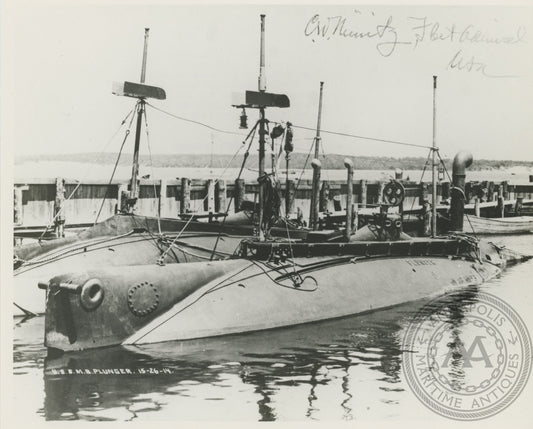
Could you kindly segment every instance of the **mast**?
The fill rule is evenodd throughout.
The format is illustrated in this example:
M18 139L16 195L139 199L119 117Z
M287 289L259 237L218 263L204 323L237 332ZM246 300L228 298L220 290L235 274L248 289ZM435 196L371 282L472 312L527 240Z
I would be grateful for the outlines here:
M265 57L265 15L261 13L260 62L260 67L258 81L258 91L245 91L245 103L233 106L243 110L243 115L241 115L241 124L243 124L243 117L246 118L244 108L253 108L259 110L259 118L254 128L247 138L248 139L257 126L259 129L259 174L258 178L259 190L259 240L264 242L265 238L264 217L265 203L264 199L265 195L265 184L267 181L265 175L265 148L267 131L266 126L268 122L265 115L266 108L271 107L286 108L290 107L290 99L284 94L278 94L266 92Z
M134 150L131 180L130 185L130 199L131 203L129 206L130 213L134 211L135 205L139 195L138 177L139 173L139 156L140 138L142 123L142 118L144 114L145 104L144 98L139 98L139 102L137 106L137 118ZM141 71L140 83L145 84L147 52L149 28L145 28L144 43L143 55Z
M314 230L318 230L318 219L319 215L318 211L318 198L315 197L318 193L319 182L320 178L316 169L314 169L313 172L312 194L310 214L310 219L309 223L311 228ZM322 108L323 90L323 86L324 82L320 82L319 103L315 144L314 159L318 160L320 155L320 145L321 139L320 135L321 121Z
M437 187L436 178L437 174L436 170L437 166L436 161L436 152L438 149L436 145L436 100L437 80L437 76L433 76L433 127L432 150L432 224L431 229L433 238L437 237Z
M266 89L265 60L265 15L261 13L260 48L260 67L258 81L258 88L259 92L264 93ZM264 106L260 106L259 110L260 114L259 123L259 177L262 178L265 173L265 136L266 132L265 127L265 110ZM264 232L262 227L263 223L264 201L264 181L261 181L259 185L259 240L264 242L265 238Z

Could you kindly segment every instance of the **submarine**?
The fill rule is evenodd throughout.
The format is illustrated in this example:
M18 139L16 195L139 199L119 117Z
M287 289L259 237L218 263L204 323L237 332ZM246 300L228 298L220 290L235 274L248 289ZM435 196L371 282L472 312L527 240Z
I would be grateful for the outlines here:
M381 208L365 226L353 232L354 215L352 204L353 180L353 162L345 159L348 192L345 227L340 235L338 231L307 231L299 236L287 227L285 236L274 236L271 232L279 216L272 198L275 193L274 177L265 172L265 149L268 119L265 112L268 107L288 107L288 96L266 92L264 74L264 15L261 15L261 43L259 91L247 91L245 107L259 110L259 218L256 235L231 238L238 241L237 249L227 258L183 263L160 263L94 267L66 272L41 281L38 286L46 293L45 344L49 349L66 352L119 345L136 345L205 338L279 328L338 318L385 308L481 284L499 275L507 264L528 258L462 233L463 225L465 170L473 161L471 153L461 152L454 157L452 199L450 210L452 230L448 235L438 237L434 228L432 237L413 238L403 233L401 217L395 210L402 202L405 194L402 184L393 180L385 186ZM315 159L312 167L318 171L321 163ZM216 239L212 252L218 247Z

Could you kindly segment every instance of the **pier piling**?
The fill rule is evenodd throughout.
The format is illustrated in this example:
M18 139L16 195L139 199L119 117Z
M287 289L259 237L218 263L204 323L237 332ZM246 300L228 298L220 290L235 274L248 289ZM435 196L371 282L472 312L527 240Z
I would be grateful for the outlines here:
M191 197L191 179L187 178L181 178L181 187L180 210L180 214L190 213L191 203L190 201Z

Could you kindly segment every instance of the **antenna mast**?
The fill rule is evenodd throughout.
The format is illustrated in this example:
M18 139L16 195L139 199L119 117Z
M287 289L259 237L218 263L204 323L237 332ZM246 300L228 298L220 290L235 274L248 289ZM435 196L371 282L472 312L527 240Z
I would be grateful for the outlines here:
M436 170L437 166L436 161L436 153L438 149L436 145L436 100L437 80L437 76L433 76L433 128L432 151L432 225L431 230L433 239L437 236L437 188L436 177L437 173Z
M142 123L142 119L145 107L145 99L140 97L137 107L137 117L135 141L130 189L130 199L131 203L129 206L129 211L133 212L135 208L135 205L139 195L139 185L138 181L139 169L139 156L140 138ZM144 42L143 57L142 62L140 83L144 85L146 73L146 66L148 42L149 28L145 28Z
M319 177L319 169L313 169L313 178L312 185L313 189L311 201L310 216L310 227L314 230L318 230L318 221L319 213L318 200L315 195L318 195ZM323 86L324 82L320 82L319 102L316 134L315 141L314 159L318 160L320 155L320 146L321 138L320 134L321 124L322 107L323 93Z
M260 106L259 109L260 114L259 123L259 178L263 178L265 171L265 134L267 133L265 129L265 110L264 106ZM258 90L263 93L266 91L265 59L265 15L261 13L260 60L260 66L258 82ZM264 207L264 181L261 180L259 187L259 241L265 241L265 236L262 225L263 225Z

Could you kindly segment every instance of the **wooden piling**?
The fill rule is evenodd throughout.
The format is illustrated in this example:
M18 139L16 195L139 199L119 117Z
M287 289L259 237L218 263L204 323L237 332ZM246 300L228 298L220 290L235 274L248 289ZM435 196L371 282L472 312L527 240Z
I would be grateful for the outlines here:
M14 225L23 225L23 191L28 190L30 186L25 185L21 186L14 186Z
M205 200L204 204L204 208L207 212L212 213L215 211L215 184L213 179L208 179L206 185L206 189L207 197Z
M55 234L57 238L64 237L64 229L65 219L64 206L66 189L65 188L65 179L58 177L56 180L56 192L54 206L54 218Z
M498 197L498 202L497 211L500 217L503 218L504 218L505 214L505 208L503 195Z
M181 178L181 187L180 210L181 214L189 213L191 205L190 199L191 195L191 179L187 178Z
M296 185L295 181L291 179L291 180L288 181L288 190L285 191L285 195L286 213L287 216L291 213L293 212L294 200L295 202Z
M346 222L345 237L348 242L351 236L353 218L352 214L354 209L353 206L353 197L352 199L353 191L353 162L348 158L344 159L344 164L347 170L347 186L346 209Z
M360 181L360 205L358 205L362 208L366 208L367 206L367 181L363 179L361 180Z
M487 193L488 193L487 197L487 201L491 202L494 201L494 193L495 185L493 181L489 181L487 187Z
M504 181L501 183L501 187L503 191L503 196L504 200L508 200L509 198L509 192L508 181Z
M517 215L519 215L522 208L523 201L523 197L517 197L514 209L514 213Z
M226 181L224 180L218 180L216 184L216 203L215 208L217 212L225 212L227 207L226 206Z
M117 185L117 203L115 207L115 214L119 213L120 212L127 212L128 208L127 207L127 201L129 197L129 193L127 184L122 183L124 184L121 184Z
M340 211L342 210L341 199L340 195L338 194L334 195L333 197L334 211Z
M236 179L235 181L234 192L234 204L235 210L233 211L237 212L241 211L241 205L245 198L245 183L244 179Z
M471 202L472 194L472 186L471 182L466 182L464 186L464 191L465 199L464 204L469 203Z
M158 206L158 212L160 217L163 217L166 213L166 209L167 203L166 199L167 193L167 183L166 179L160 179L160 188Z
M475 216L480 217L480 201L479 197L476 196L474 199L474 212Z
M423 228L422 235L426 237L427 237L431 236L432 230L432 213L431 206L430 202L426 199L422 205L423 221Z
M425 202L429 202L428 191L427 187L425 183L420 183L419 186L419 203L422 207L423 206Z
M450 198L450 183L448 182L442 182L441 185L441 200L445 201L446 200Z
M376 204L380 204L383 200L383 196L384 186L385 186L384 182L380 181L378 184L377 199Z

